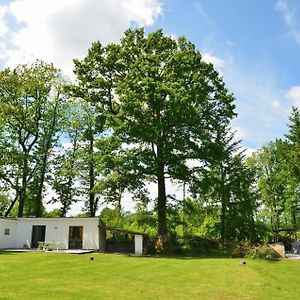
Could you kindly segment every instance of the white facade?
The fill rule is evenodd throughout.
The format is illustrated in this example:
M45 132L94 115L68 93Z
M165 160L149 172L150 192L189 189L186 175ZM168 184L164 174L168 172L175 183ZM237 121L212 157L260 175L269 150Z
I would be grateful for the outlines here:
M82 235L80 248L98 250L99 248L99 218L16 218L14 219L0 219L0 249L11 248L32 248L32 244L33 226L45 226L45 242L55 243L59 249L69 249L69 235L70 227L81 227Z
M16 220L12 219L0 219L0 249L7 248L12 248L13 245L14 247L16 240Z

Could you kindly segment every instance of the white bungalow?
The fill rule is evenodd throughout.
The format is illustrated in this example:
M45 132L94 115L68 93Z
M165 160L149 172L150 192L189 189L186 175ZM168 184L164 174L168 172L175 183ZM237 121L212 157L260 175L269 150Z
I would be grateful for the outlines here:
M68 249L98 250L105 253L106 247L106 229L122 231L122 229L115 229L111 227L107 228L103 223L99 222L99 218L0 218L0 249L21 249L38 248L39 242L51 243L55 248L63 250ZM135 235L135 255L143 255L143 234L141 233L124 230L123 232Z

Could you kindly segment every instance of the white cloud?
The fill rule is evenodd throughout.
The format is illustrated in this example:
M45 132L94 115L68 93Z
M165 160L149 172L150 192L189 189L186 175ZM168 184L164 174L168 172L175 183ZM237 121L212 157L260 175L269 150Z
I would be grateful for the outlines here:
M216 69L219 69L223 67L225 63L226 62L222 59L216 56L209 52L204 52L202 55L203 62L204 61L208 63L212 63Z
M290 88L286 95L285 95L287 99L291 102L293 106L297 106L300 107L300 86L295 86L291 88Z
M237 122L237 121L235 118L232 122L232 131L235 135L235 138L238 142L238 140L242 140L247 137L247 135L246 130L242 128L236 124Z
M277 100L273 100L271 103L272 106L276 109L280 108L280 106L281 106L279 101Z
M246 157L250 157L253 153L257 151L259 149L251 148L243 147L242 150L243 150Z
M72 58L82 58L93 41L99 40L104 44L118 41L126 29L133 24L140 26L148 26L154 23L162 12L162 5L160 0L47 0L14 0L8 5L1 7L0 20L0 33L5 31L9 40L3 48L5 52L0 59L4 60L5 65L12 66L21 63L26 63L37 58L50 62L63 69L66 73L71 74L73 65ZM9 14L16 19L18 29L10 28L8 34L5 25L5 20L4 16Z
M0 5L0 36L4 36L7 32L8 30L7 23L5 19L5 16L8 10L6 6L4 6Z
M283 18L287 27L288 27L290 33L300 47L300 29L299 25L300 25L298 20L299 18L297 15L297 9L291 8L287 2L288 1L282 0L278 0L276 3L275 8L278 12L279 11Z

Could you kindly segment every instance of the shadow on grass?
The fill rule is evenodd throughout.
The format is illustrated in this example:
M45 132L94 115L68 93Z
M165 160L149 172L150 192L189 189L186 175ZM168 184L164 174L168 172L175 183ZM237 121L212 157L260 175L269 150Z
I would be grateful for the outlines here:
M139 256L133 255L128 255L131 257L149 258L160 259L164 258L165 259L178 259L183 260L204 259L217 259L232 258L231 254L225 250L216 249L212 249L207 253L203 254L195 253L183 253L179 254L169 253L164 253L148 255Z
M35 253L39 252L35 249L31 249L15 248L10 248L8 249L0 249L0 255L18 254L29 253Z
M128 255L131 257L136 257L154 259L175 259L186 260L217 259L234 259L241 260L241 262L245 260L249 260L266 261L271 263L275 263L280 261L283 259L279 258L271 258L269 259L265 258L243 257L245 258L239 257L233 257L230 252L224 249L212 249L207 253L203 254L195 253L184 253L178 254L170 253L166 253L147 255L142 256Z
M0 256L9 255L17 255L19 253L21 252L11 250L9 251L4 250L0 250Z

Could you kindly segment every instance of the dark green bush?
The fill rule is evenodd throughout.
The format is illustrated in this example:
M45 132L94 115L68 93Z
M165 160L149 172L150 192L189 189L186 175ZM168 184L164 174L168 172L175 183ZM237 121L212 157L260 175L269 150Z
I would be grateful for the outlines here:
M232 257L239 258L243 258L249 256L249 255L252 251L252 246L250 243L246 242L244 243L239 243L227 245L228 248L231 253Z

